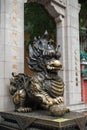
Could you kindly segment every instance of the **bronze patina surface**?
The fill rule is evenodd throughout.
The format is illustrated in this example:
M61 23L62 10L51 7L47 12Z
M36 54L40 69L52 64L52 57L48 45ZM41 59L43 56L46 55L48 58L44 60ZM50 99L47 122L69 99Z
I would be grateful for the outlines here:
M69 112L69 110L64 104L64 96L63 98L64 92L64 83L62 79L58 74L59 71L63 70L62 64L61 64L60 60L61 54L59 50L59 46L55 48L55 44L53 40L51 39L48 40L47 38L47 34L46 32L42 38L38 37L39 38L34 38L33 44L29 46L29 58L27 58L30 69L37 73L35 75L31 77L30 76L23 73L16 74L12 73L12 77L10 80L10 93L12 96L15 107L15 111L20 112L28 112L35 109L44 109L50 111L51 114L56 116L60 116L65 114L65 113Z

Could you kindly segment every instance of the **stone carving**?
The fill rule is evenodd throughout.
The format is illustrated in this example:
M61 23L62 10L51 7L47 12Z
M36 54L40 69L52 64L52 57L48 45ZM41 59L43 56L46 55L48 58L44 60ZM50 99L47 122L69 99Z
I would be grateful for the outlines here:
M30 69L36 72L36 75L35 75L31 77L28 75L21 73L17 74L17 75L13 73L12 74L13 77L10 80L10 92L12 96L14 104L15 104L15 110L19 112L28 112L34 109L44 109L50 111L52 115L57 116L61 116L65 114L65 113L69 111L64 104L64 100L63 96L64 92L64 83L61 77L58 76L58 71L60 71L63 69L62 66L61 62L59 60L60 56L61 58L61 54L59 51L59 47L54 48L56 47L53 45L55 45L53 40L47 40L47 36L45 33L44 36L41 38L34 38L33 44L29 46L29 58L27 58Z

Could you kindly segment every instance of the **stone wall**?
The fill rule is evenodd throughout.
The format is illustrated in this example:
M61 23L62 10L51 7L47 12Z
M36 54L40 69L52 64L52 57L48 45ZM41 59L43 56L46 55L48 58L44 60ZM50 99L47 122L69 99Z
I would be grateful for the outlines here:
M10 97L9 90L9 81L12 72L23 72L24 70L24 1L22 0L0 0L0 111L11 110L13 109L13 105Z

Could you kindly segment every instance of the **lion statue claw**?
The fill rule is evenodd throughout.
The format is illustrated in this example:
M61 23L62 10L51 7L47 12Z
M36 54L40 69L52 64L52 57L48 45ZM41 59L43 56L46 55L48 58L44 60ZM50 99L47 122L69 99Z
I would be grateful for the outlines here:
M67 112L69 112L69 110L64 104L64 100L63 96L64 92L64 83L62 79L58 75L58 71L64 70L63 69L61 62L60 63L59 59L61 55L57 48L54 47L54 42L53 40L49 40L49 41L45 38L35 38L34 43L33 41L32 47L30 44L29 51L29 58L27 58L29 67L32 70L36 72L36 75L32 76L32 77L26 74L22 73L17 74L13 73L12 72L12 77L10 80L10 93L12 96L15 107L15 111L20 112L29 112L34 109L39 109L37 108L44 109L50 111L52 115L57 116L61 116L65 114Z

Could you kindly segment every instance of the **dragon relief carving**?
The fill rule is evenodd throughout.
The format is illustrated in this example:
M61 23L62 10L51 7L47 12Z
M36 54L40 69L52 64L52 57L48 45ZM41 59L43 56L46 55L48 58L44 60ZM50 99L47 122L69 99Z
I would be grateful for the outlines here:
M60 71L63 69L60 60L61 54L59 51L58 47L54 47L54 41L52 40L47 40L47 38L45 34L44 37L40 38L34 38L33 44L29 46L29 58L27 58L28 64L30 69L37 73L35 75L31 77L30 76L23 73L16 74L12 73L12 77L10 80L10 93L12 96L15 107L15 110L18 112L28 112L33 110L34 109L44 109L50 111L52 115L57 116L61 116L65 114L67 112L69 112L69 110L64 104L64 96L63 98L64 90L64 83L61 77L58 76L58 71Z

